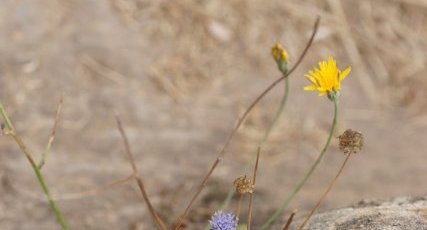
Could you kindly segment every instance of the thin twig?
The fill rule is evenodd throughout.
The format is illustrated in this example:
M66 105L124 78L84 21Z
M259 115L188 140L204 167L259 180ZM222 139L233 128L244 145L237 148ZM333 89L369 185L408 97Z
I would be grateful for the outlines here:
M297 211L295 210L294 210L289 217L284 227L283 226L283 230L288 230L293 220L294 216L295 216Z
M307 44L302 53L293 67L289 70L288 74L281 77L276 80L263 91L250 105L238 121L236 125L228 137L224 145L218 155L217 159L215 160L208 173L204 178L190 201L184 212L179 218L177 222L179 227L184 220L187 216L194 202L200 194L212 172L213 172L225 153L225 150L228 146L231 140L249 113L258 102L272 89L280 82L286 78L295 71L295 70L299 65L305 56L308 50L313 43L314 37L317 32L320 20L320 17L317 17L314 25L313 32ZM178 230L178 227L174 229Z
M132 174L124 178L117 180L114 181L104 185L84 191L73 193L63 194L59 196L54 196L56 200L69 200L80 199L85 197L92 196L100 194L113 187L123 185L132 179L134 179L134 175Z
M107 184L96 187L82 191L78 192L74 192L62 194L52 194L53 199L56 201L72 200L79 199L100 194L114 187L120 186L134 179L134 175L130 173L127 177L110 182ZM34 199L38 201L46 201L47 199L43 196L41 197L40 195L36 194L35 195L33 191L27 191L11 183L10 185L13 190L22 195L29 198Z
M159 227L160 229L165 230L167 229L166 226L157 213L153 207L149 199L145 189L144 185L140 176L132 153L130 147L127 137L120 120L118 116L118 115L115 116L117 124L117 125L123 141L128 159L131 165L134 177L142 194L144 200L148 207L149 211L156 223Z
M236 215L239 220L240 218L241 204L242 204L243 198L243 194L240 194L239 200L237 206Z
M256 161L253 173L253 180L252 184L254 189L250 194L249 205L248 218L248 222L247 229L249 230L251 229L252 213L252 206L254 193L255 191L256 177L258 169L259 158L261 149L261 147L258 147L257 152Z
M62 108L63 102L63 96L61 96L61 97L58 104L54 120L54 124L46 147L43 153L42 152L42 157L39 163L38 164L38 168L41 169L45 163L46 158L50 151L52 145L55 138L56 129L60 119L60 113Z
M335 184L338 178L342 172L346 164L350 158L351 154L352 153L348 154L335 177L334 178L327 189L323 194L317 203L312 209L310 213L298 229L301 230L302 230L304 226L308 223L309 220L317 209L318 209L320 205L326 197L327 195L331 190Z

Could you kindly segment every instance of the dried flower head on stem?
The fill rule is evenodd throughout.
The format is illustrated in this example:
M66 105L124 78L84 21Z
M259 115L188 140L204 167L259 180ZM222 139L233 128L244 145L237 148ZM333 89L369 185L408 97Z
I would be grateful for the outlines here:
M237 178L234 182L235 189L237 193L242 194L253 193L254 187L252 180L245 175Z
M344 133L339 136L339 148L342 152L346 154L355 153L359 152L362 148L364 143L364 138L363 136L360 132L349 129L347 129Z

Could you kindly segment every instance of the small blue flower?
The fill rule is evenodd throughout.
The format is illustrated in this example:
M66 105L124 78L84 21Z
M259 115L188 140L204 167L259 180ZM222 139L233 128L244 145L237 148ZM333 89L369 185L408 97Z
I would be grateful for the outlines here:
M236 230L236 229L238 225L238 218L232 213L228 213L220 211L218 212L217 212L213 215L211 220L209 221L211 230Z

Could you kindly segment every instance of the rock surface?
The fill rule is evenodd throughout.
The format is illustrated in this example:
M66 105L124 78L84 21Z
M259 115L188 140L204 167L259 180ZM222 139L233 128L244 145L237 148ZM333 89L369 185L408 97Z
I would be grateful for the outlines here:
M329 211L315 215L310 220L305 229L310 230L391 230L427 230L427 196L423 197L400 197L384 201L372 200L364 200L360 202L355 206L346 208ZM300 219L291 226L291 229L296 229L302 223L303 219Z

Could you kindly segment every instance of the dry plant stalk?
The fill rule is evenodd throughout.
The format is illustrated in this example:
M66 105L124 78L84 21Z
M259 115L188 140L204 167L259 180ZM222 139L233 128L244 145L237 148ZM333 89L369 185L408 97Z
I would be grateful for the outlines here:
M241 206L243 199L243 194L240 194L239 199L236 210L236 217L240 219L239 217L240 217Z
M289 217L284 227L283 226L283 230L288 230L293 220L294 216L295 216L297 211L295 210L294 210Z
M330 192L332 188L335 184L338 178L342 172L351 155L352 154L347 154L347 156L344 161L335 177L332 181L327 189L323 194L317 203L312 209L309 214L301 225L301 226L297 229L302 230L304 226L308 223L309 220L317 209L318 209L320 205L326 197L329 192Z
M42 152L42 157L39 163L38 164L38 168L41 169L44 165L47 157L49 153L52 146L53 142L55 138L56 130L60 119L60 115L63 104L63 97L62 95L58 104L54 120L54 122L50 137L49 138L47 145L43 153Z
M157 225L158 225L160 229L165 230L168 228L166 226L159 216L153 207L149 199L147 194L142 180L140 176L132 153L130 147L127 137L120 120L117 114L116 116L115 116L118 128L121 135L126 152L129 162L130 163L132 168L133 176L137 182L139 188L142 194L144 200L148 207L149 211Z
M265 89L249 106L238 121L236 125L226 140L226 141L218 155L217 159L215 160L210 169L203 179L189 203L185 209L183 213L176 222L178 223L176 229L174 230L178 230L180 225L181 225L187 216L191 208L195 201L198 197L205 186L207 181L225 154L225 150L228 146L237 131L249 113L262 98L272 89L279 83L285 79L291 74L292 74L302 61L312 44L315 36L317 32L320 21L320 17L317 17L313 27L313 31L310 38L301 54L293 67L289 71L287 74L282 76L276 80Z
M250 194L249 204L248 221L247 229L249 230L251 229L252 213L252 207L254 192L253 190ZM256 161L253 174L253 178L252 187L255 188L256 180L256 178L258 167L260 152L261 149L262 148L258 147L257 152Z
M134 179L134 175L132 174L120 179L116 180L109 183L94 188L79 192L72 193L62 194L59 196L54 196L55 200L69 200L80 199L85 197L94 196L102 193L106 191L111 188L123 185L128 182L132 179Z

